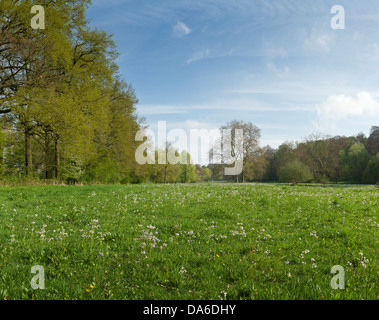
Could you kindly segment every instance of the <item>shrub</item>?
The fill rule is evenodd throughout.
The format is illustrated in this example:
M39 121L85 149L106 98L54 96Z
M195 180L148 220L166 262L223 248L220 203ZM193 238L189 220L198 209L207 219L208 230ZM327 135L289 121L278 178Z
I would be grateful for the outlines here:
M286 164L280 169L279 174L279 180L280 182L291 183L308 182L312 180L313 176L308 166L307 166L303 163L299 161L295 160Z
M317 183L318 182L322 184L326 184L330 182L328 178L324 175L322 175L317 179Z

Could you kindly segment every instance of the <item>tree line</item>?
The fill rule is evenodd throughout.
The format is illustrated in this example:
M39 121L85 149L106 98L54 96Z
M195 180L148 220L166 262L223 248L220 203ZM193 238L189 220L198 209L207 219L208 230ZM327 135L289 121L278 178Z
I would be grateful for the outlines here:
M241 181L256 181L297 183L301 182L334 183L340 182L362 184L374 184L379 183L379 126L371 126L369 138L360 132L355 136L330 136L319 133L315 133L308 136L301 141L285 141L276 150L269 146L259 147L260 130L251 123L245 123L241 121L233 121L219 129L226 128L234 129L239 128L244 129L244 164L242 173L238 177L224 176L224 169L227 165L208 165L212 172L212 180Z

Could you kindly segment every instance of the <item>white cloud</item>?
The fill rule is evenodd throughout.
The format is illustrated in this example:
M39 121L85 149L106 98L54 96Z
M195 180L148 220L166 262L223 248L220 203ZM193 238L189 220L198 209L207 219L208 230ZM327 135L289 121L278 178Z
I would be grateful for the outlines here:
M377 94L366 92L359 92L355 97L341 94L342 95L335 95L328 97L325 101L320 104L316 105L316 109L318 118L318 122L316 125L320 130L340 127L350 128L358 123L364 124L368 126L378 119L379 119L379 95Z
M379 101L375 99L379 96L366 92L360 92L355 97L343 95L336 95L328 97L326 101L316 106L317 112L319 116L328 118L332 120L339 119L344 119L350 116L373 116L379 114Z
M178 37L181 37L189 34L193 31L184 23L179 21L173 28L173 30L174 34Z

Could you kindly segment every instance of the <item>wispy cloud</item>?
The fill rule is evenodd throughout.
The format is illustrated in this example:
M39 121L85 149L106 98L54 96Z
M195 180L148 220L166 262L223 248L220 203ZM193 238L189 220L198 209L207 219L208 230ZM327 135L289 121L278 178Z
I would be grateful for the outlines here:
M187 60L187 64L190 64L199 61L208 57L209 57L210 50L207 47L207 49L196 52Z
M273 61L270 60L266 62L266 66L270 72L271 72L277 75L276 76L280 77L284 77L290 73L290 69L288 66L284 66L279 68Z
M318 32L314 29L313 29L309 37L305 40L305 44L307 48L320 50L325 52L329 52L333 43L334 36L331 32L325 33L327 32L323 33Z
M184 23L179 21L173 28L173 32L175 36L180 37L182 37L191 33L193 31Z

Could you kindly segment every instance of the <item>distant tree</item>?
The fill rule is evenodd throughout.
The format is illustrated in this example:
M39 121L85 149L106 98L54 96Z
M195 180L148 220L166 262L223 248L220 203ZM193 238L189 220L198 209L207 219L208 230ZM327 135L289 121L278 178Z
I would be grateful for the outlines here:
M379 182L379 154L371 159L370 159L365 170L363 174L363 183L368 184L377 184L375 183Z
M180 166L181 165L177 164L176 165L170 164L167 169L166 182L167 183L175 183L178 181L180 174Z
M179 164L180 167L179 182L184 183L189 183L198 182L199 180L198 176L196 172L196 166L192 164L191 163L191 157L189 153L184 150L183 150L180 155L181 160L181 164ZM185 159L187 160L187 164L185 164Z
M184 160L180 157L179 150L175 148L171 142L166 142L165 146L164 147L164 151L166 155L166 163L160 166L162 167L163 183L175 183L179 179L180 173L180 163Z
M347 151L341 151L341 163L346 166L345 178L350 181L354 183L363 183L363 174L367 167L368 163L370 159L370 155L363 144L359 142L355 142Z
M253 163L258 153L259 145L259 140L261 136L261 130L251 122L247 122L235 120L233 120L220 128L221 132L224 130L231 130L231 139L230 150L228 150L228 146L225 144L222 145L223 150L223 154L227 153L231 155L237 161L241 161L243 166L241 176L243 183L246 179L246 175L252 172ZM237 129L243 130L243 135L242 140L243 145L242 152L238 152L239 147L235 147L238 145L239 141L237 141L235 133ZM238 183L239 179L239 175L237 175L236 180ZM217 152L221 153L220 151Z
M364 146L366 143L367 139L366 135L362 132L361 132L357 134L356 137L356 141L362 143Z
M303 163L297 160L290 162L286 164L280 169L279 174L279 182L293 183L297 184L298 183L311 181L313 177L311 172L309 168Z
M204 181L211 181L212 177L212 173L210 169L204 166L202 168L201 176L201 180Z
M221 164L217 164L209 163L207 167L211 172L212 175L211 178L212 181L218 181L223 179L224 167L225 166Z
M346 150L351 144L348 139L349 138L338 136L336 136L329 139L329 144L330 160L328 166L328 178L332 181L338 182L340 179L342 175L343 170L340 161L340 154L342 150Z
M276 181L279 177L279 172L282 167L288 163L293 161L298 160L298 158L296 152L296 145L295 143L290 141L285 141L287 142L282 143L275 152L274 158L272 160L272 173Z
M366 142L366 148L369 153L374 156L378 154L379 152L379 126L373 126L370 131L370 135Z
M244 167L245 177L246 180L252 180L257 181L270 180L269 178L271 174L271 161L273 157L273 149L268 146L259 148L253 157L248 157Z
M265 170L264 175L262 180L265 181L278 181L278 178L275 172L274 163L275 165L276 154L276 150L271 147L268 145L262 148L263 154L265 161Z
M212 173L210 169L205 166L201 166L198 164L195 165L196 169L196 173L199 181L211 181L212 177Z
M325 181L330 176L333 169L333 157L331 152L330 143L330 137L324 135L320 133L314 133L305 138L305 142L306 150L308 154L310 161L307 161L307 164L311 170L316 181Z

